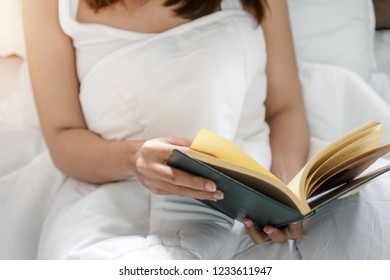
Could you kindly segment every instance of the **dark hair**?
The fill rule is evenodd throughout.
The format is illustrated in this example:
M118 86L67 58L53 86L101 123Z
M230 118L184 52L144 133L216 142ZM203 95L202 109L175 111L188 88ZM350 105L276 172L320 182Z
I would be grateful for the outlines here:
M222 0L166 0L164 6L177 6L175 9L176 14L179 16L190 19L194 19L210 14L215 11L220 7ZM252 13L256 19L259 23L263 20L265 12L265 4L262 2L266 0L240 0L245 10ZM89 5L96 10L103 8L115 3L123 1L124 0L87 0Z

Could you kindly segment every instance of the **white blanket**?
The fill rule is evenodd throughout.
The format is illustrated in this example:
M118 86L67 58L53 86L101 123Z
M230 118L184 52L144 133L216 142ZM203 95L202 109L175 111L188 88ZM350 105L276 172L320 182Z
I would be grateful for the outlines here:
M121 258L142 256L145 245L152 249L150 258L158 258L164 255L166 248L159 243L158 237L151 235L144 239L148 232L149 205L140 205L140 201L147 201L147 194L141 187L133 193L123 192L124 183L109 185L96 191L92 186L79 183L78 193L68 192L66 186L75 181L62 175L51 162L50 157L44 145L38 127L27 80L27 70L23 69L21 76L24 81L18 93L3 99L0 105L0 216L0 259L36 259L39 244L45 248L46 236L41 234L43 223L50 227L55 226L57 231L67 235L72 234L72 238L61 244L61 250L74 253L69 257L94 259L105 258ZM269 258L273 259L354 258L390 258L390 221L386 216L390 209L390 175L384 175L368 185L359 195L339 201L321 211L306 223L306 232L301 241L296 243L291 242L283 245L267 244L254 246L242 234L242 224L236 223L232 240L236 238L240 240L237 246L227 247L227 253L238 259ZM311 131L315 145L331 140L347 130L370 120L382 121L386 127L390 127L390 109L372 89L355 74L342 68L305 63L301 63L300 72ZM94 218L84 222L78 214L76 207L65 217L62 224L47 217L48 210L52 205L53 198L60 192L61 201L65 203L87 193L89 197L86 205ZM129 206L120 216L117 211L109 212L120 201L125 201ZM131 230L132 225L141 231L130 239L125 233ZM388 133L385 142L390 142ZM122 219L131 216L131 221ZM69 227L70 223L78 227Z

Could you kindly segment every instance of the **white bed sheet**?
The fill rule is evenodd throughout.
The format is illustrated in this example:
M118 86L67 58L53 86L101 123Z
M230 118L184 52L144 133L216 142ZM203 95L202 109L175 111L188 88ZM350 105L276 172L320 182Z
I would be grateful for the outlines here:
M390 105L390 30L379 30L375 32L374 43L374 49L376 66L374 70L371 75L371 83L378 93L378 94L382 96L385 101Z
M0 102L5 98L13 93L17 90L18 80L18 74L20 69L22 65L23 60L16 56L5 58L0 58Z
M372 88L355 73L340 67L309 63L300 63L300 72L312 135L317 140L312 142L313 145L319 145L364 122L375 119L383 122L386 127L390 127L390 108ZM43 158L48 157L37 123L30 92L26 68L19 59L0 59L0 95L2 99L0 105L0 144L12 149L0 149L0 158L7 159L0 161L0 177L14 170L19 170L36 165ZM48 208L54 195L47 186L33 185L14 190L12 185L0 185L0 259L35 259L42 225ZM322 236L326 236L326 231L334 231L334 225L320 215L310 222L321 226L312 226L301 243L290 242L279 246L268 244L253 247L248 239L243 240L239 248L235 249L235 259L285 259L318 258L319 253L326 258L336 259L343 258L380 258L379 253L383 253L382 249L371 245L368 251L366 240L351 240L357 244L363 244L356 247L357 252L352 252L348 255L338 254L334 255L324 254L327 248L317 248L309 234L319 228L324 231ZM389 203L383 203L384 199L389 199L386 189L390 184L390 175L385 175L370 186L366 188L370 194L370 187L378 190L370 202L376 205L380 203L383 211L389 213ZM119 242L104 242L96 245L90 253L89 258L105 258L107 254L122 248L118 254L125 255L124 247L118 246ZM368 211L364 208L358 209L359 219L370 222L378 213L375 205L375 211ZM29 211L23 212L11 203L10 197L16 200L23 201ZM53 170L52 177L47 177L47 182L65 179L51 166L47 166ZM335 248L345 246L344 241L336 240L328 246ZM22 119L18 118L20 110L29 110L29 118ZM236 223L235 232L240 235L243 230L242 224ZM347 230L341 222L343 214L339 218L338 230ZM364 239L378 229L375 223ZM389 238L382 241L385 247L390 248ZM5 220L4 217L9 217L12 211L13 220ZM139 213L134 210L134 216L141 220ZM388 133L385 142L390 142ZM389 258L389 252L382 257ZM352 207L351 211L357 210ZM358 196L353 201L358 200Z
M27 75L27 68L22 59L15 57L0 58L0 146L0 178L10 175L15 171L20 170L27 166L31 165L31 161L46 148L36 121L30 88ZM43 221L43 211L47 211L45 201L39 198L45 191L37 188L35 192L26 192L22 189L16 190L13 185L0 184L0 259L35 259L41 225ZM22 111L31 112L33 117L31 122L21 116L25 115ZM21 209L14 206L15 201L26 203L26 208Z
M348 69L333 66L309 63L300 63L300 72L312 137L312 152L342 133L363 123L374 119L382 121L386 127L390 127L390 65L390 30L376 32L374 45L377 68L370 76L368 80L363 80L372 69L371 56L371 40L373 29L372 4L369 0L347 1L341 5L337 0L310 1L292 0L288 2L292 9L291 18L299 58L347 67ZM0 259L36 259L41 230L56 190L51 190L50 185L65 179L51 164L47 165L46 169L51 171L48 177L36 180L37 184L32 180L29 186L20 186L17 182L31 177L31 171L49 158L39 127L28 80L26 64L20 58L0 58L0 148L0 160ZM321 213L308 222L307 231L301 242L291 242L276 246L269 243L255 247L248 238L243 240L238 248L233 249L234 259L279 259L326 258L330 259L349 258L390 258L389 253L389 238L385 236L384 240L372 240L370 237L383 227L390 229L388 218L380 213L390 213L387 189L390 185L390 175L385 175L366 188L363 195L368 199L363 203L358 203L360 196L356 196L350 199L345 213L339 213L331 219L325 219ZM128 255L136 247L130 248L124 237L96 244L84 252L88 258L114 258ZM345 220L351 217L349 211L360 217L359 224L365 226L366 234L347 240L334 239L330 241L309 238L314 235L320 237L319 231L323 231L322 237L332 236L331 232L336 229L344 232L354 228L349 225L345 226ZM9 0L15 6L11 12L3 8L4 18L12 20L11 24L21 26L20 1ZM2 53L17 53L23 55L23 38L12 38L12 48L4 50L2 45ZM133 208L133 219L146 227L148 218L142 212ZM238 239L244 229L240 223L236 223L234 231ZM91 238L90 243L100 239L106 232L95 232ZM136 197L121 197L119 190L116 199L129 199L129 204L138 202ZM104 190L96 194L98 206L100 199L105 199ZM72 193L64 193L62 200L72 199ZM337 252L336 248L344 248L348 246L355 249ZM104 224L111 221L97 218L96 223ZM329 248L320 248L317 244L329 244ZM390 143L390 136L388 132L384 141ZM150 244L157 244L157 240L149 239ZM343 212L336 204L335 212ZM142 250L142 243L134 244ZM74 239L84 240L75 234ZM344 56L352 47L354 51ZM7 35L22 33L10 33L5 29Z
M384 73L390 80L390 29L386 29L388 30L380 30L376 31L375 36L374 47L375 55L377 63L377 68L379 72Z

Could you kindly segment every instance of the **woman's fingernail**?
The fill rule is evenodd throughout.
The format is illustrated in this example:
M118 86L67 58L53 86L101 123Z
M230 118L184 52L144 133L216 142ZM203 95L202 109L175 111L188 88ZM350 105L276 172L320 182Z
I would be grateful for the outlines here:
M216 190L216 186L215 184L211 182L207 182L205 185L205 189L210 192L215 192Z
M224 194L222 192L218 191L214 193L213 197L217 200L222 200L224 198Z
M273 229L267 226L263 228L263 231L268 235L273 233Z
M243 222L246 228L247 227L248 228L252 226L253 225L252 221L248 220L244 220Z

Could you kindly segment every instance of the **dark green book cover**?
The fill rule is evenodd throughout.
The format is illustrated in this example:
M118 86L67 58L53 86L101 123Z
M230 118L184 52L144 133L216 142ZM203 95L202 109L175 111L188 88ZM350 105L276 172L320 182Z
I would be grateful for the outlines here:
M303 219L304 217L300 212L272 199L267 196L228 176L214 168L188 156L176 150L174 150L168 162L171 166L214 181L219 189L224 193L224 199L218 201L200 200L205 204L224 213L230 217L240 221L247 217L253 220L260 229L266 225L272 225L278 227Z
M219 201L201 200L202 202L234 219L241 221L247 217L253 220L259 229L267 225L271 225L276 227L280 227L305 218L314 214L316 209L360 187L380 175L390 170L390 165L384 166L361 177L350 176L350 174L355 174L353 167L335 175L324 187L327 191L322 194L314 200L307 202L312 211L305 215L281 202L274 199L258 190L276 189L267 182L257 180L253 181L232 170L224 169L220 167L213 167L189 156L175 149L167 162L171 166L214 181L219 189L224 193L224 199ZM239 181L233 178L240 178Z

